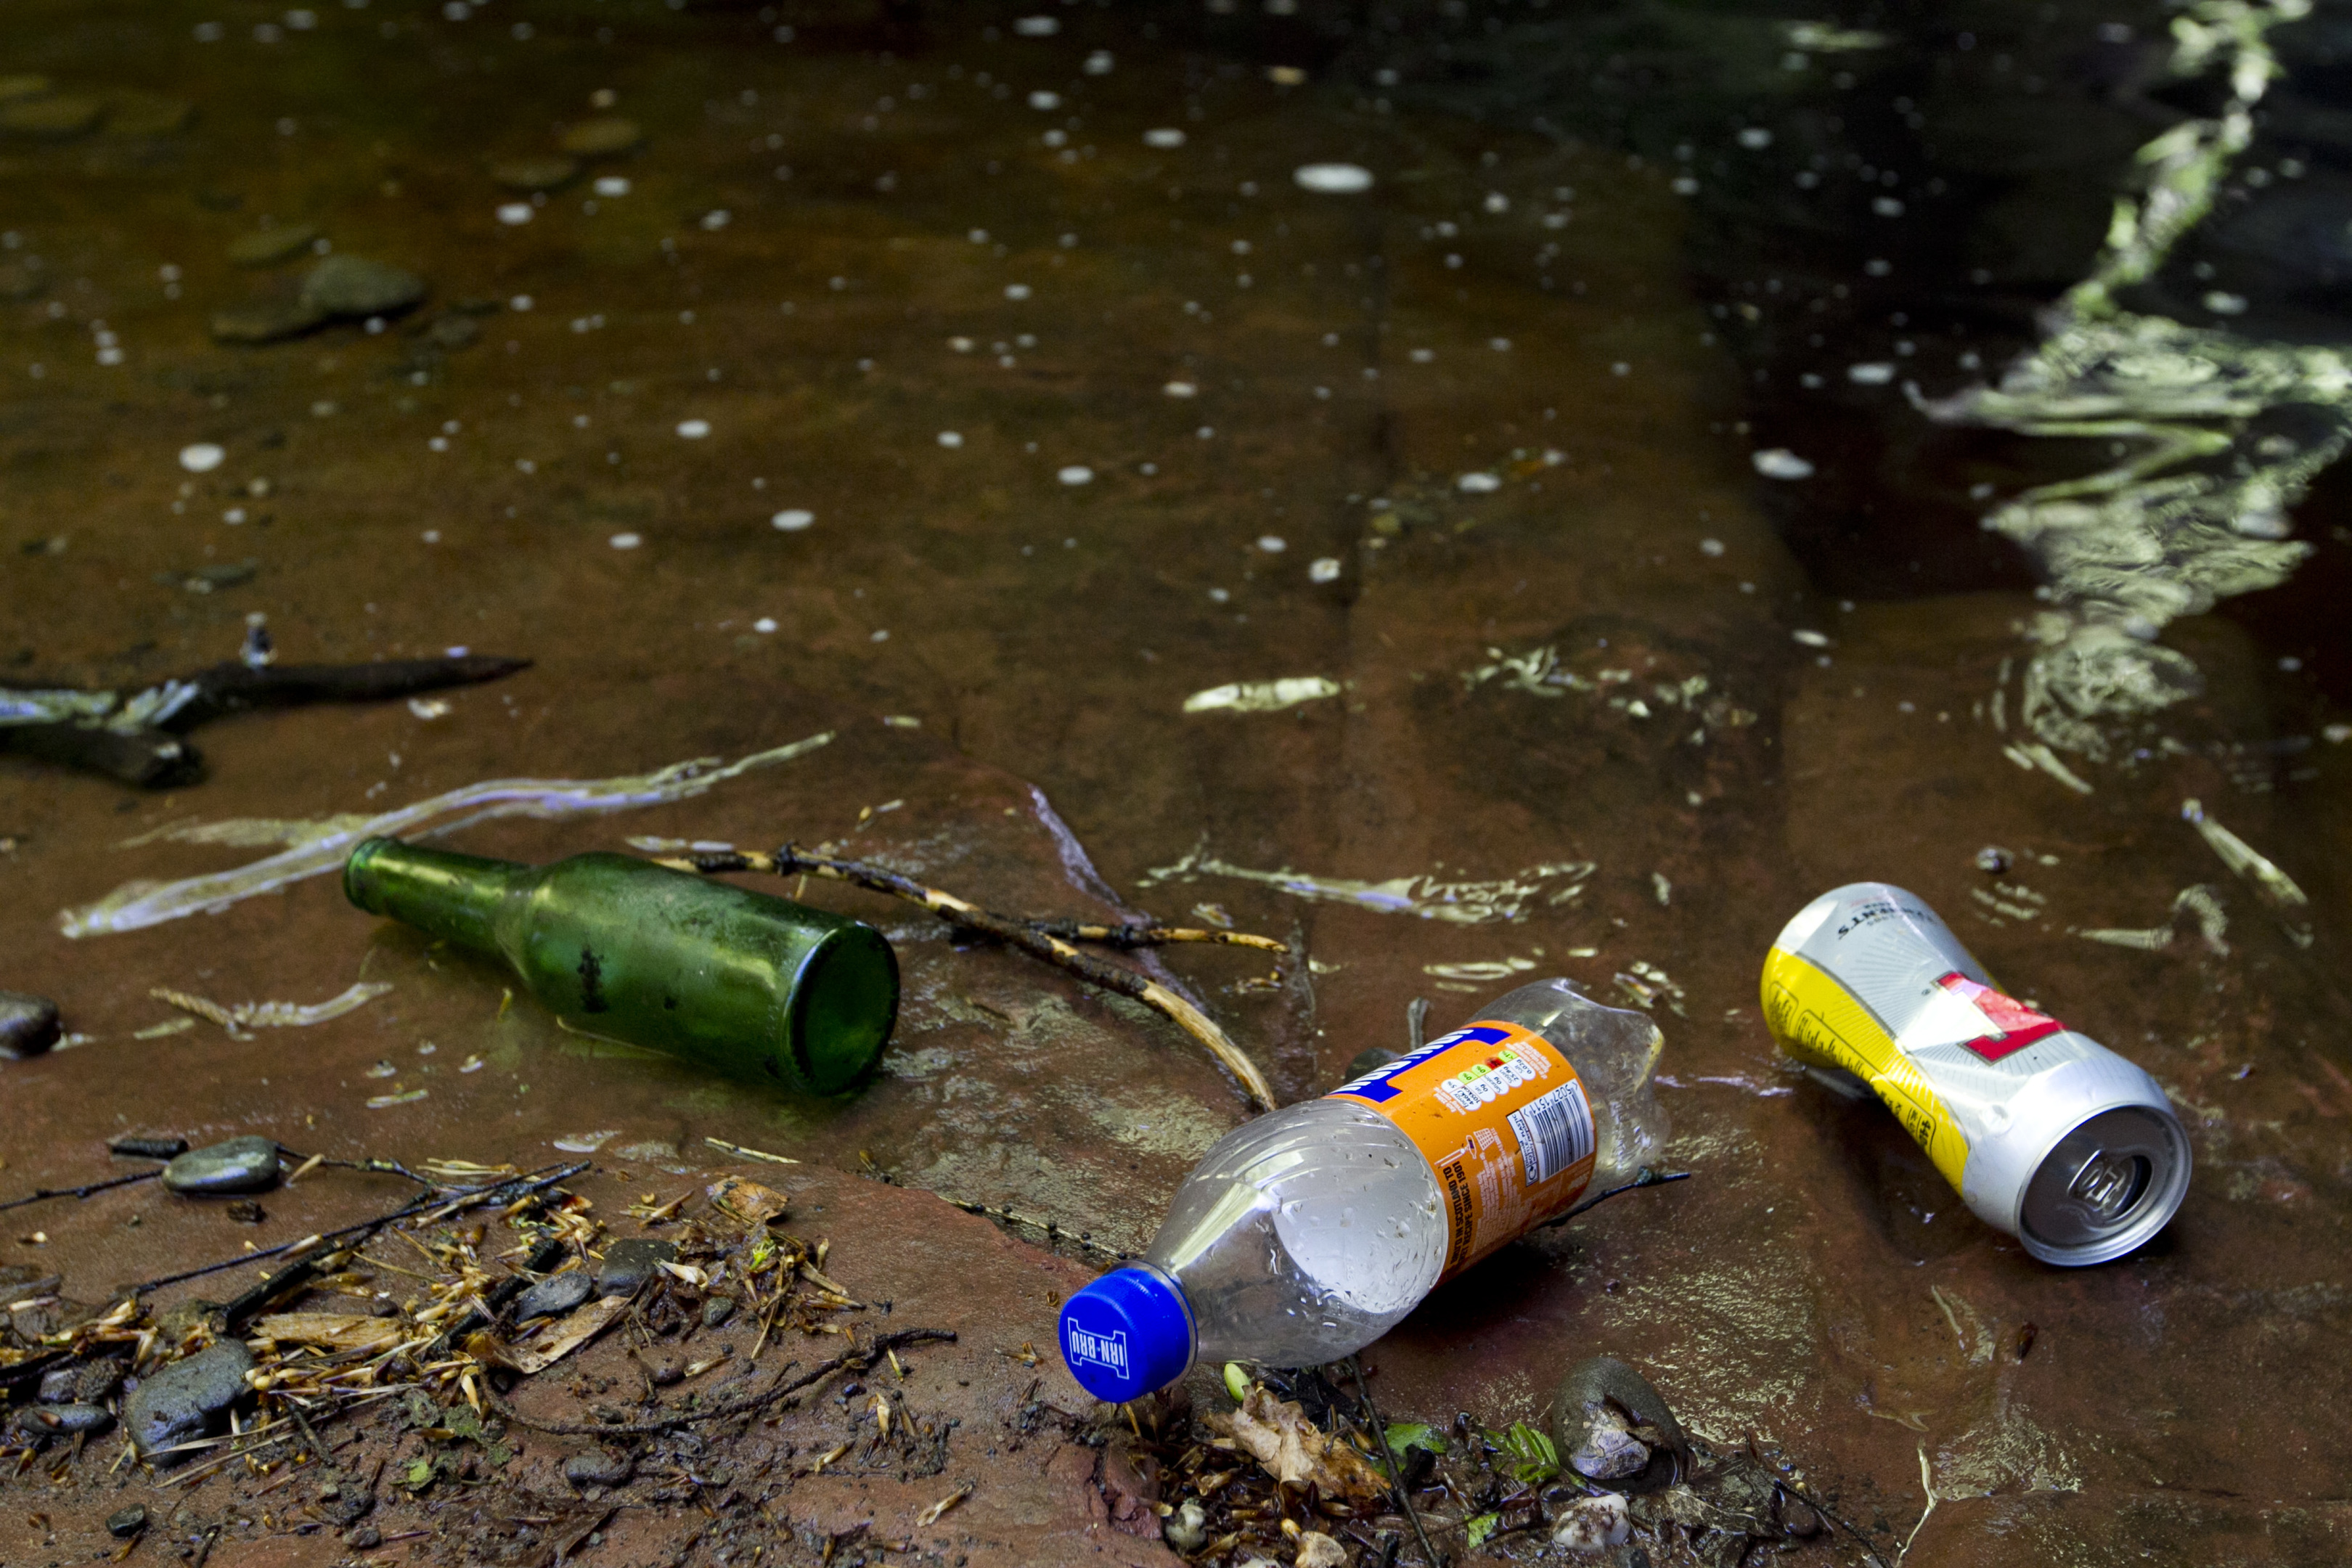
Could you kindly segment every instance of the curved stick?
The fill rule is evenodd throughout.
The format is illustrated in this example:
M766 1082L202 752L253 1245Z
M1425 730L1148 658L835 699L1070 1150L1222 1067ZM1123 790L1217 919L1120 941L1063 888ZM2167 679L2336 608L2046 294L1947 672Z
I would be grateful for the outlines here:
M788 844L771 854L750 851L710 852L656 860L666 867L705 874L757 871L778 875L805 874L845 882L914 902L954 925L995 938L1075 973L1090 984L1129 997L1160 1012L1202 1044L1241 1083L1249 1098L1262 1110L1277 1106L1271 1086L1253 1060L1197 1007L1159 983L1083 952L1064 939L1030 923L1003 916L871 863L822 856Z

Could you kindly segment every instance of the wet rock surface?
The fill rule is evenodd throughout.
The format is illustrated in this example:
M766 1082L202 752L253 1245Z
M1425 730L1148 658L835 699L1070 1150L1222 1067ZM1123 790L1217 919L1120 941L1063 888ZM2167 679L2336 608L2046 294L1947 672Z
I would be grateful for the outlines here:
M657 1238L630 1237L614 1242L607 1248L595 1274L595 1290L599 1296L628 1296L634 1294L654 1277L660 1263L677 1259L676 1244Z
M163 1169L163 1184L175 1192L192 1194L241 1194L271 1190L278 1184L282 1159L276 1141L267 1136L247 1135L189 1151L173 1159Z
M1401 1416L1542 1422L1559 1369L1605 1346L1664 1386L1693 1433L1753 1432L1803 1466L1892 1558L1922 1508L1918 1447L1947 1499L1907 1568L2025 1556L2333 1561L2344 1458L2308 1435L2352 1394L2326 1349L2346 1328L2347 971L2332 915L2301 948L2178 816L2190 795L2337 910L2352 844L2341 639L2306 637L2312 605L2340 601L2324 493L2294 534L2321 547L2297 583L2244 616L2182 621L2209 695L2156 716L2084 795L2005 749L2024 746L2014 661L2046 608L2019 557L1976 525L1998 496L2059 473L1914 417L1903 395L1996 375L2082 270L2136 149L2188 91L2162 71L2169 17L1954 12L1983 42L1800 50L1781 19L1683 12L1639 47L1511 44L1509 29L1631 25L1614 12L1474 7L1363 36L1335 64L1257 32L1304 23L1153 11L1063 13L1048 40L930 9L920 43L817 35L786 47L740 8L691 7L607 53L422 13L394 41L383 9L321 10L316 36L206 46L127 37L101 74L71 9L37 0L0 25L73 91L107 79L169 81L201 107L166 163L95 132L8 139L13 670L142 671L232 657L247 610L268 609L288 660L388 657L511 637L542 662L509 693L240 716L205 733L204 784L139 795L0 759L10 983L58 997L91 1043L10 1068L6 1173L25 1190L105 1177L117 1127L264 1129L340 1157L581 1158L627 1170L603 1212L674 1195L716 1137L1035 1213L1134 1250L1189 1164L1244 1113L1223 1079L1160 1022L905 909L813 881L803 896L890 932L908 1002L883 1071L855 1100L806 1105L696 1076L564 1031L480 969L348 910L331 877L164 927L67 940L56 914L131 880L221 872L274 852L302 826L522 776L585 779L835 737L674 806L477 823L450 847L526 860L633 837L840 838L995 908L1100 919L1211 906L1294 941L1313 966L1204 947L1116 957L1181 982L1297 1097L1336 1083L1364 1047L1402 1048L1405 1002L1433 998L1433 1034L1557 966L1666 1029L1675 1160L1698 1179L1615 1201L1496 1255L1369 1352L1382 1402ZM1974 1221L1884 1110L1788 1072L1763 1035L1756 963L1773 931L1814 892L1853 877L1895 877L1942 911L2019 992L2147 1064L2177 1097L2197 1142L2189 1204L2158 1247L2110 1268L2054 1275ZM268 212L463 295L532 303L438 358L400 328L213 346L210 312L263 281L222 253ZM150 1184L17 1215L79 1298L352 1222L399 1201L391 1177L320 1171L239 1231ZM484 160L593 113L600 88L645 133L509 226ZM1053 1373L1033 1284L929 1256L973 1302L971 1350L1046 1356L961 1433L1005 1446L1026 1380ZM375 1009L240 1041L205 1026L152 1039L153 985L306 1003L388 978ZM1299 879L1490 885L1537 866L1591 863L1491 920L1435 919ZM2210 888L2227 913L2227 952L2085 941L2082 931L2158 926L2185 888ZM1279 712L1185 714L1186 698L1228 681L1325 677L1342 693ZM2027 115L2086 89L2046 61L2152 48L2155 74L2117 65L2097 119ZM623 1511L614 1561L658 1560L702 1517ZM1356 198L1303 193L1299 163L1344 158L1374 172ZM153 576L259 557L263 573L204 595ZM1788 447L1817 466L1798 483L1759 479L1753 450ZM2264 128L2251 167L2316 152ZM1980 181L1958 218L1923 189ZM215 443L221 466L190 473L174 455Z
M239 1342L221 1343L173 1363L141 1382L125 1403L124 1418L133 1441L144 1456L226 1428L231 1409L249 1395L244 1375L255 1367L252 1353Z
M57 1042L62 1031L58 1004L46 998L15 992L0 991L0 1059L22 1059L45 1053Z
M551 1276L529 1287L516 1299L513 1316L518 1325L541 1318L562 1315L583 1302L594 1292L595 1285L586 1271L576 1269Z

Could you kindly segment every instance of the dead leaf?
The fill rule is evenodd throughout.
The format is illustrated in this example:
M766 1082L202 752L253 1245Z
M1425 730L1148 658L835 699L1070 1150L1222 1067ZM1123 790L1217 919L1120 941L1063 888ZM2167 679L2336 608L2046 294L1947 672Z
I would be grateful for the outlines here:
M785 1194L758 1183L730 1176L711 1184L705 1194L713 1206L750 1227L756 1227L785 1213L789 1203Z
M1326 1436L1307 1419L1297 1403L1278 1400L1262 1384L1251 1386L1242 1406L1229 1415L1211 1415L1205 1419L1212 1427L1228 1436L1281 1484L1302 1488L1312 1483L1324 1497L1371 1500L1388 1490L1386 1479L1349 1446Z
M1298 1539L1298 1547L1294 1568L1346 1568L1348 1558L1346 1551L1336 1539L1329 1535L1316 1531L1303 1531Z
M264 1315L252 1325L256 1335L278 1341L327 1346L341 1350L361 1350L388 1347L402 1339L402 1329L397 1320L358 1314L314 1312L293 1312Z
M546 1330L541 1343L527 1349L516 1348L510 1352L513 1365L526 1374L537 1373L596 1337L628 1308L629 1297L605 1297L587 1302Z
M927 1527L935 1523L946 1513L971 1494L973 1489L971 1484L966 1483L947 1496L925 1509L918 1515L915 1523L918 1528Z

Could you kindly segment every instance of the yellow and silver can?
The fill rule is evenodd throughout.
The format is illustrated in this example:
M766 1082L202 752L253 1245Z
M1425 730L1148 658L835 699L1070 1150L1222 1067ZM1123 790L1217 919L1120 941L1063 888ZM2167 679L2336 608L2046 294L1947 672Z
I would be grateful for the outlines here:
M1780 931L1763 967L1762 1005L1773 1037L1791 1057L1823 1074L1852 1075L1891 1109L1980 1220L2018 1238L2033 1257L2056 1265L2090 1265L2120 1257L2143 1245L2169 1221L2186 1194L2192 1163L2189 1141L2162 1089L2143 1068L2000 990L1925 901L1891 884L1868 882L1840 887L1812 901Z

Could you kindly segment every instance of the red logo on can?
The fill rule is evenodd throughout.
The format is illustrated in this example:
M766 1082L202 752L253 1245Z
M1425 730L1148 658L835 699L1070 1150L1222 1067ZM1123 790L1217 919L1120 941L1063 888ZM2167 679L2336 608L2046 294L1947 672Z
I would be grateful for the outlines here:
M1937 984L1971 1003L1994 1026L1994 1031L1960 1043L1984 1060L1993 1063L2032 1043L2062 1031L2064 1025L1955 971L1939 978Z

